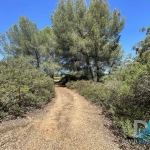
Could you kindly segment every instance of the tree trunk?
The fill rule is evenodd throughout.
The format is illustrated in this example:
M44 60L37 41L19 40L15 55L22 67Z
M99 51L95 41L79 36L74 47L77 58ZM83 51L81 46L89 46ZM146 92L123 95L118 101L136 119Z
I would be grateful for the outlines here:
M97 66L97 82L101 81L98 79L100 79L99 66Z
M98 60L95 60L96 65L95 63L96 67L96 81L99 82L100 81L99 78L100 80L100 75L99 71L100 71L98 63Z
M35 50L35 55L37 63L37 65L36 63L38 69L40 66L40 60L37 50Z
M90 72L90 75L93 81L94 79L94 78L91 66L90 65L89 60L88 58L87 63L88 69L87 67L89 74Z

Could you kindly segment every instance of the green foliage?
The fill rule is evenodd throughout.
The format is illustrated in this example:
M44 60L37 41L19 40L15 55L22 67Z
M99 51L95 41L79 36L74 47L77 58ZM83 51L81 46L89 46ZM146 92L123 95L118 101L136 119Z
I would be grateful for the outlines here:
M142 32L146 31L146 38L143 40L139 42L135 45L133 46L133 50L135 50L139 55L141 57L143 53L149 50L150 50L150 27L146 28L148 29L142 28L141 30Z
M149 64L142 64L136 61L126 65L123 70L118 71L111 75L105 75L102 79L102 83L95 83L91 81L84 81L70 82L66 84L66 86L72 89L77 89L79 93L88 99L97 104L100 104L103 108L105 110L113 117L115 123L121 128L123 132L122 134L124 137L128 136L133 137L134 132L133 131L133 126L134 120L144 120L148 121L150 116L149 106L150 102L150 77ZM143 56L148 56L144 54ZM147 59L147 57L144 58Z
M122 57L122 49L119 43L120 37L120 33L124 26L125 22L125 18L122 19L119 11L115 9L112 13L107 2L102 0L95 1L91 1L90 6L86 7L85 0L77 0L75 1L71 0L63 1L65 0L60 0L57 9L52 16L53 29L56 36L56 40L58 45L58 49L56 52L57 55L60 56L60 61L63 66L70 71L84 71L88 78L99 81L99 79L103 74L106 69L111 73L117 68Z
M1 61L0 62L0 90L1 88L0 95L0 118L2 118L8 115L14 115L16 116L21 115L31 109L40 107L50 101L51 99L54 95L54 84L52 79L47 76L39 70L35 69L32 65L27 62L28 59L20 58L15 59L13 58L8 58ZM19 97L20 94L20 99Z
M3 54L15 57L22 56L30 56L33 60L29 62L37 68L40 68L46 72L49 76L53 76L55 71L59 70L60 68L59 64L57 62L56 64L55 50L56 46L55 40L55 36L53 31L51 28L47 27L43 30L40 31L37 27L38 26L29 19L29 18L22 16L19 19L18 24L14 24L7 32L6 30L6 35L0 34L0 45L2 46L3 50L0 51Z

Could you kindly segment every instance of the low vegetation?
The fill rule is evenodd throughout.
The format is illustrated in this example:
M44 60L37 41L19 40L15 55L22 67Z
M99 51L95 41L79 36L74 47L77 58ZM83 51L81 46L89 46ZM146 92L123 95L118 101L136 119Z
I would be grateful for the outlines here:
M72 89L77 89L79 93L88 99L97 104L102 106L105 111L111 115L111 116L118 127L122 129L122 135L125 137L133 137L134 132L133 129L134 120L144 120L149 121L150 114L149 110L150 98L150 61L146 63L141 63L141 60L145 62L147 58L150 58L150 51L148 51L142 55L143 57L139 60L131 63L125 66L123 70L118 71L111 75L107 75L102 78L100 83L95 82L91 81L85 81L69 82L65 85Z
M51 99L54 95L54 84L52 79L42 72L34 67L30 64L29 63L27 59L19 58L7 58L7 59L0 61L0 117L1 119L7 116L8 115L19 116L30 110L34 108L38 108L50 101Z

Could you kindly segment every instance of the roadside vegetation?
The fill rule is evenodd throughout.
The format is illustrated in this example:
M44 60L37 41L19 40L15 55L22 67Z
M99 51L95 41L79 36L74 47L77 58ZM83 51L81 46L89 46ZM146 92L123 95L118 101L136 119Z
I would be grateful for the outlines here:
M149 90L150 90L150 69L147 65L143 65L137 62L133 62L133 63L127 65L126 69L119 71L118 71L111 75L107 75L102 78L101 79L101 83L99 83L91 81L83 81L85 80L73 82L75 81L67 82L66 86L71 89L75 89L82 95L86 98L90 100L98 105L102 106L103 110L107 112L107 116L108 115L112 118L114 123L120 128L122 129L121 135L125 137L134 137L134 130L133 123L134 125L134 120L140 120L141 117L144 120L149 121L149 112L150 94Z
M0 117L1 119L9 115L14 116L20 116L27 112L28 111L35 108L39 108L44 105L48 103L54 95L55 94L54 90L54 86L53 79L52 79L45 74L40 71L32 66L29 62L23 58L9 58L2 60L0 63Z

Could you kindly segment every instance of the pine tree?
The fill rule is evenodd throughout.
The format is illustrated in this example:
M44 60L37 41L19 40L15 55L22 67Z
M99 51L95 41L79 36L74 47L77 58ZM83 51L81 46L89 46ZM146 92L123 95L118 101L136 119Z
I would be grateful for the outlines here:
M30 56L30 63L36 67L39 68L44 71L51 76L53 76L54 72L54 67L56 71L61 68L60 67L54 60L55 50L56 49L55 36L52 28L46 27L44 30L40 31L37 27L35 23L31 22L29 18L23 16L19 18L19 20L18 24L14 24L6 33L6 35L1 34L0 37L0 43L3 49L1 52L14 57L25 56L23 57Z
M106 70L111 73L114 69L118 67L120 60L122 55L121 46L119 42L120 38L120 33L124 26L125 22L125 18L121 19L121 15L119 11L115 10L111 12L107 1L101 0L92 0L89 7L86 7L86 4L84 0L75 0L77 1L68 0L66 1L60 0L57 9L54 13L52 17L53 28L55 33L59 51L58 55L61 55L61 61L64 66L71 71L84 71L86 75L91 77L93 79L95 74L97 82Z
M142 32L146 31L146 38L138 43L134 46L133 47L134 51L135 49L136 51L140 56L141 57L143 53L149 50L150 50L150 28L149 26L146 30L146 28L142 28L141 30Z

